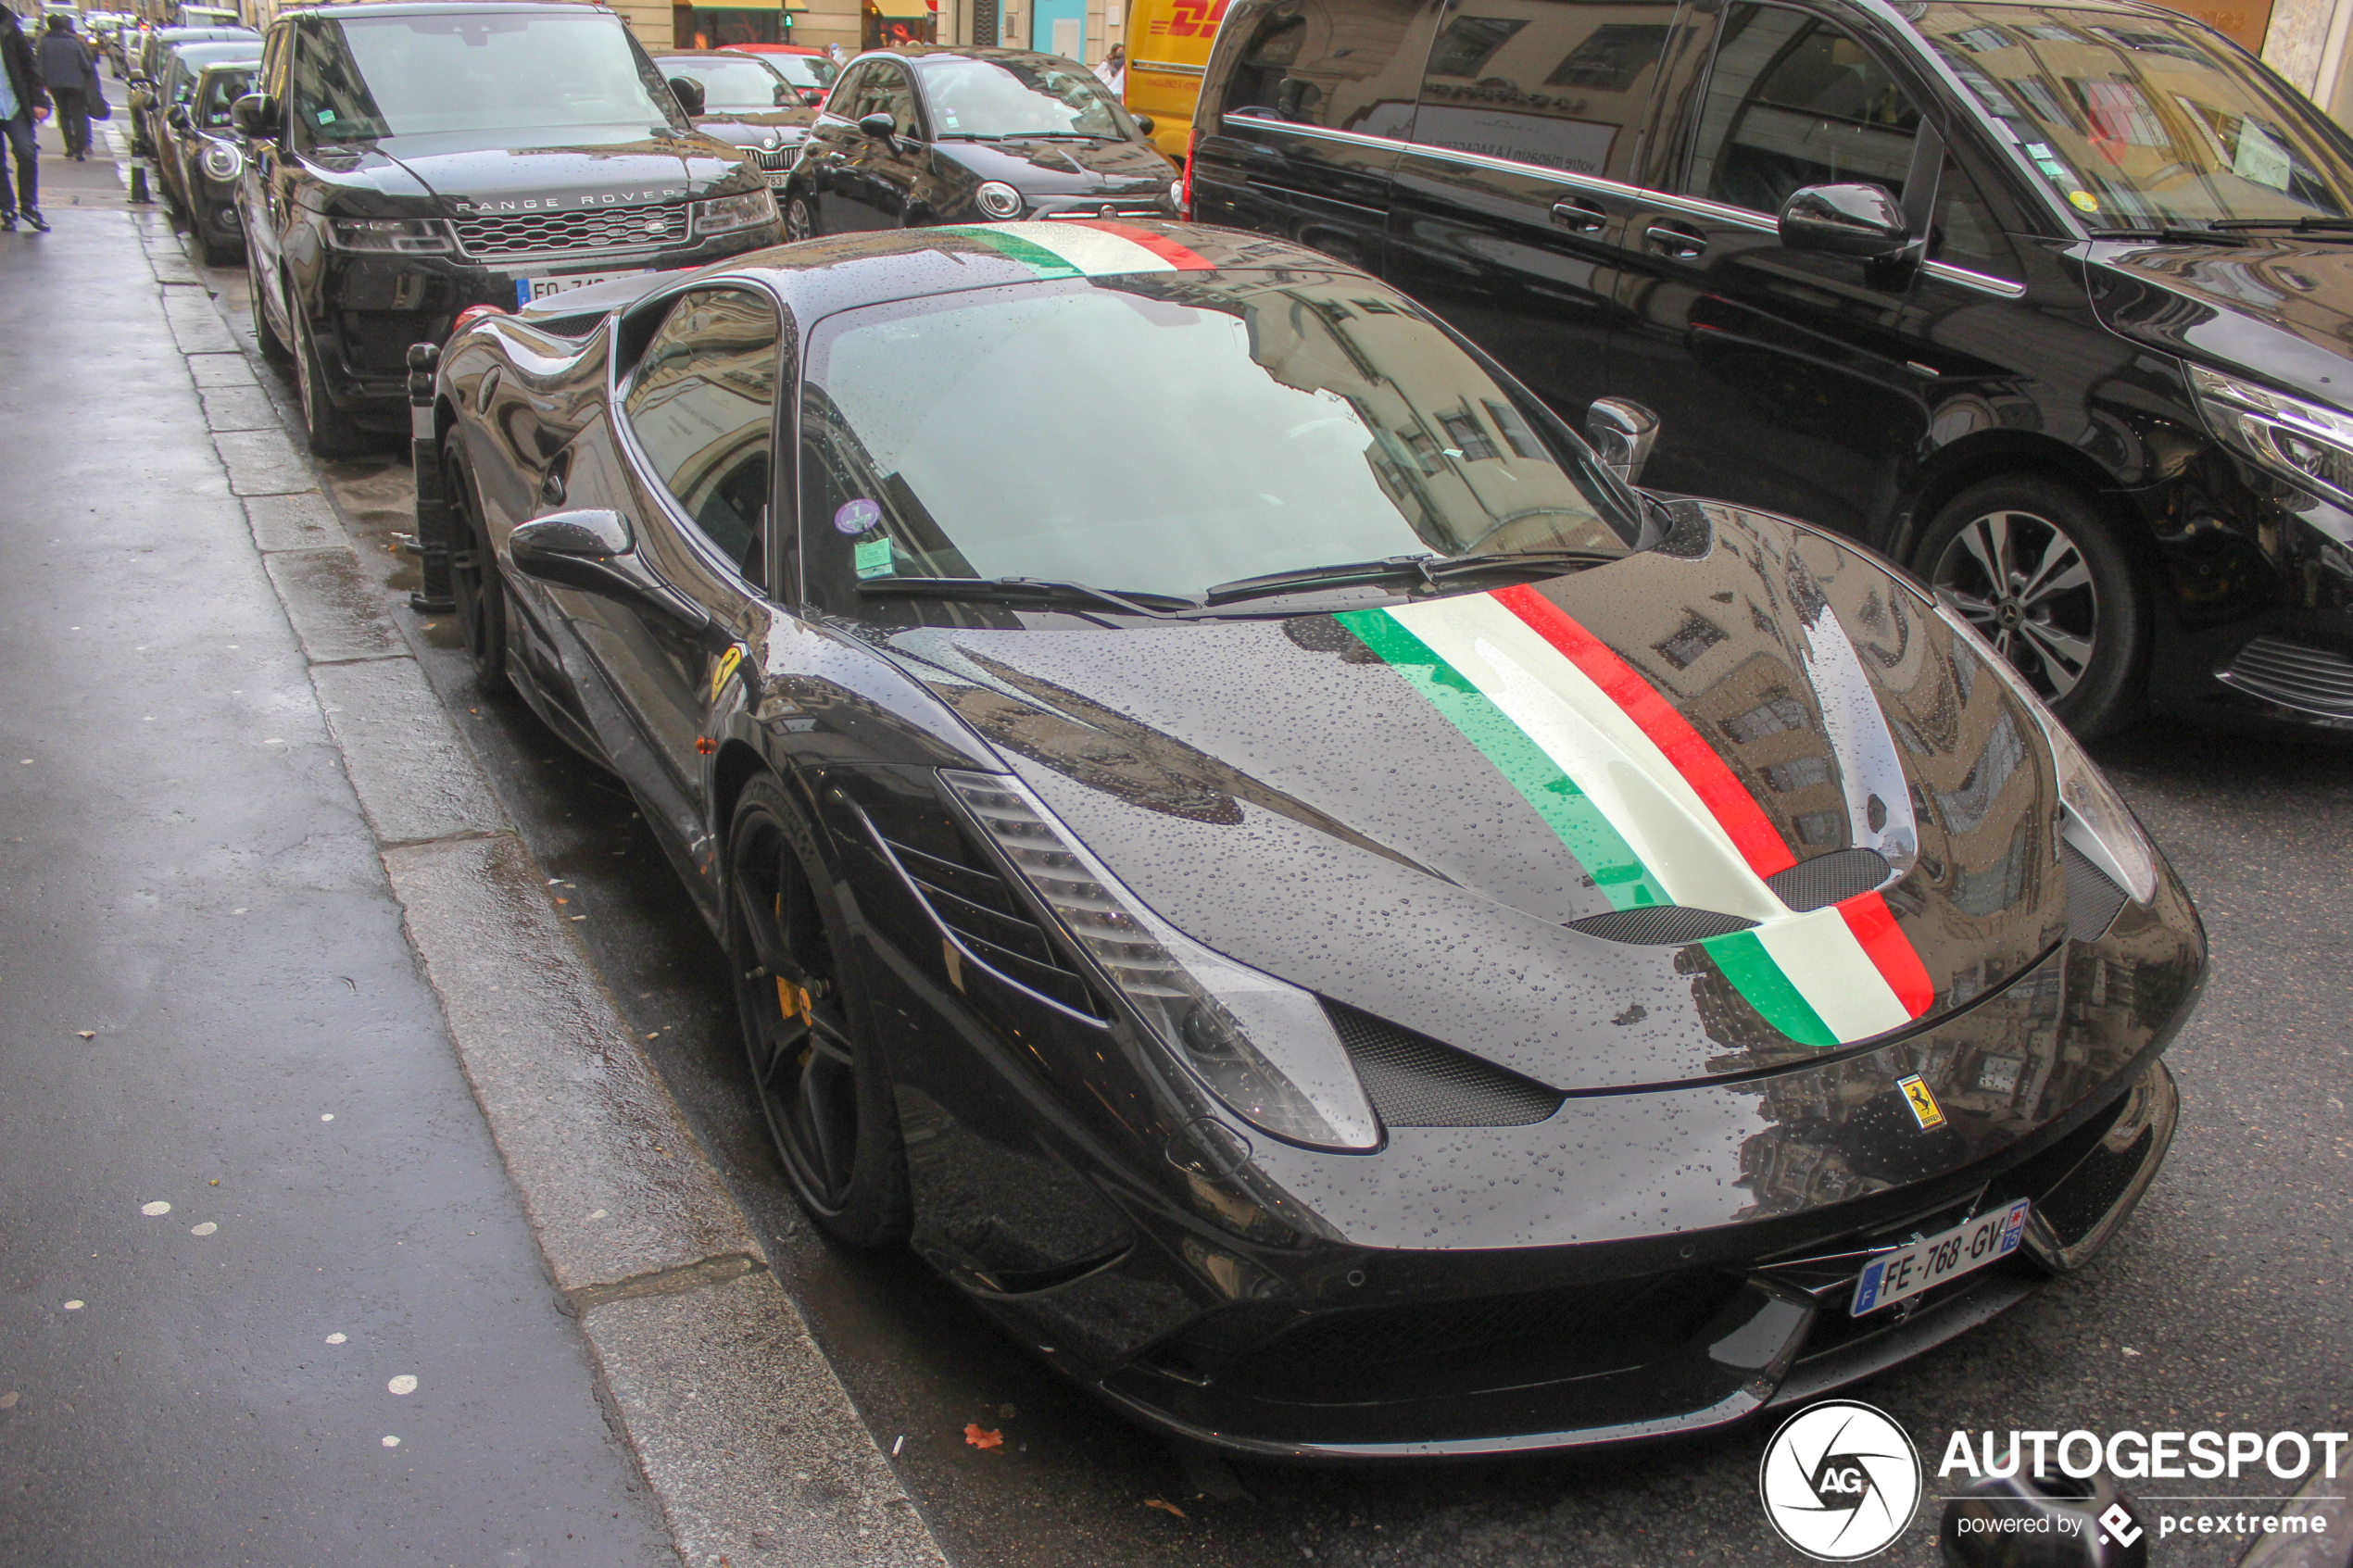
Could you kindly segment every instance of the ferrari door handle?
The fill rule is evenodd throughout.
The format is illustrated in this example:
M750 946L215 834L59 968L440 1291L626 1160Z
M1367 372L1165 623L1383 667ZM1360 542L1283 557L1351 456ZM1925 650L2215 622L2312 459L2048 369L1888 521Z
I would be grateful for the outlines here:
M1583 198L1568 198L1554 204L1551 209L1551 217L1554 223L1577 232L1598 232L1607 225L1607 215L1597 204Z
M1655 221L1646 228L1646 236L1654 247L1667 255L1681 258L1696 257L1705 252L1707 243L1705 236L1689 226L1670 221Z

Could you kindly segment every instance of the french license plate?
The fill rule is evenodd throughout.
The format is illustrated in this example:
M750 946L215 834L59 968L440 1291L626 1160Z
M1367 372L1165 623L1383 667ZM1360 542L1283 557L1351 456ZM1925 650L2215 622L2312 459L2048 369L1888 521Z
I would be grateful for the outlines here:
M628 269L620 270L535 278L517 278L516 284L518 306L523 306L557 295L626 277L639 275L648 269Z
M771 187L780 189L786 185L790 179L790 172L786 170L773 170L763 172L764 182Z
M1948 1231L1880 1256L1865 1267L1859 1278L1850 1311L1856 1318L1985 1266L2014 1251L2020 1242L2030 1203L2021 1198L2002 1210L1973 1218Z

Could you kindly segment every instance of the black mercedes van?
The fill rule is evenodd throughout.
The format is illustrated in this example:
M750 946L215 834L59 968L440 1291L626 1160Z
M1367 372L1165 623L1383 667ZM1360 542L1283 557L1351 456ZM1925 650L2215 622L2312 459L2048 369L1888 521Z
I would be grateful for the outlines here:
M2128 0L1234 0L1206 70L1189 181L1194 217L1287 235L1380 272L1482 345L1572 420L1604 395L1642 404L1661 420L1644 483L1774 509L1841 530L1908 564L1998 645L2079 732L2107 730L2141 710L2259 715L2353 731L2353 141L2247 53L2181 14Z
M333 455L366 443L366 431L406 428L406 353L411 343L445 340L458 313L473 305L514 306L629 272L694 267L782 238L770 189L739 149L695 131L673 92L616 15L598 6L531 0L482 4L388 2L286 12L268 31L258 90L233 106L247 154L239 193L258 335L266 352L292 359L312 449Z

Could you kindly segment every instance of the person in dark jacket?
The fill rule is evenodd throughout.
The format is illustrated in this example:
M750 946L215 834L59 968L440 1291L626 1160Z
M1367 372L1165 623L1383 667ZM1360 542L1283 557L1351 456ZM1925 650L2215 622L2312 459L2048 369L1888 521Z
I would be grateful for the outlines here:
M31 40L26 37L14 10L0 3L0 231L14 230L19 214L35 231L45 232L50 228L37 208L37 146L33 126L49 116L49 103ZM7 166L13 152L17 179L12 189Z
M37 52L44 84L54 103L68 158L86 161L91 144L90 108L100 91L94 59L87 44L73 30L72 19L59 13L47 18L45 35L40 40Z

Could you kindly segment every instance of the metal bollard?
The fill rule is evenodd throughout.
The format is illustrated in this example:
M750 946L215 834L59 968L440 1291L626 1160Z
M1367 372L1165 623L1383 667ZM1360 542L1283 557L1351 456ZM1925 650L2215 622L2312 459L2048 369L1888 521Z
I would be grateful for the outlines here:
M422 613L445 613L456 609L450 574L453 542L449 536L448 504L434 427L434 402L439 347L432 343L411 344L407 353L409 399L411 407L411 458L415 494L416 534L422 569L422 587L410 595L409 608Z
M151 205L152 198L149 193L146 164L143 161L133 161L131 165L131 176L129 202L134 205Z

